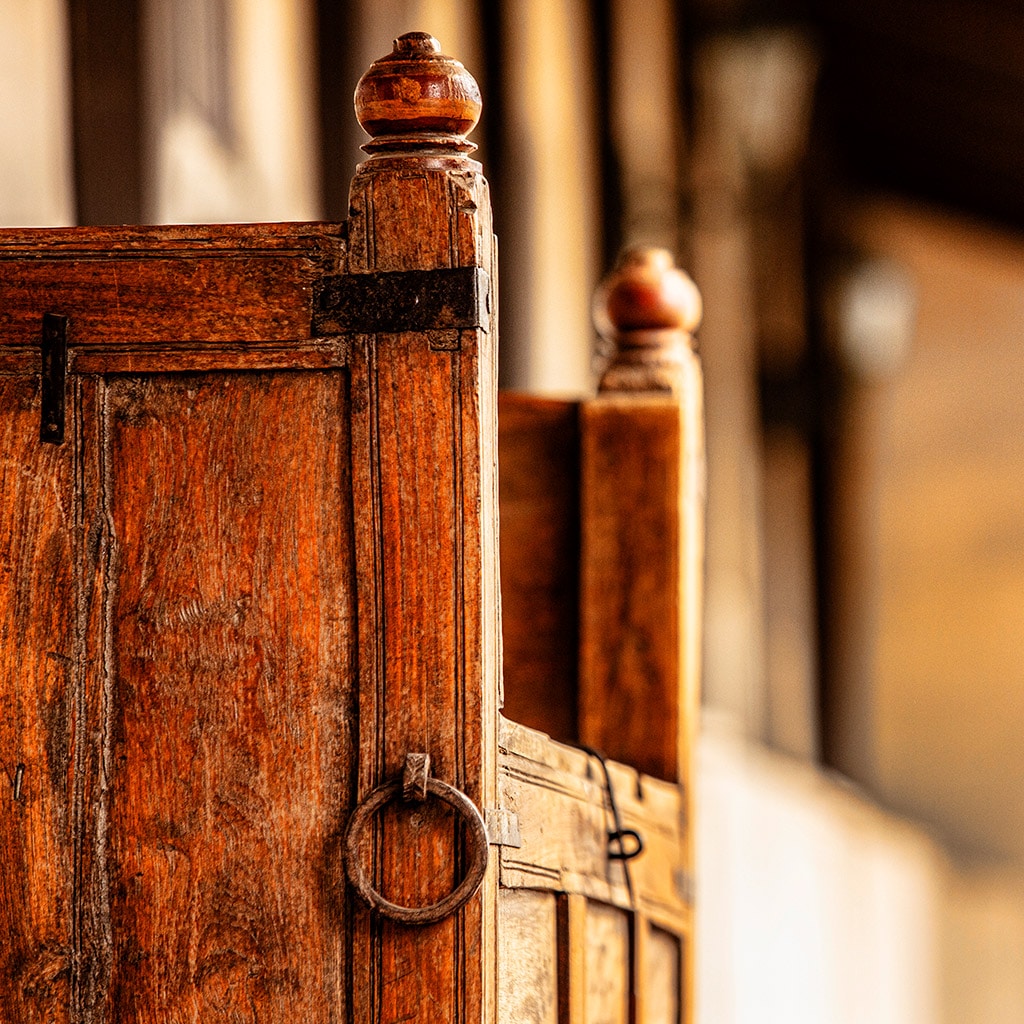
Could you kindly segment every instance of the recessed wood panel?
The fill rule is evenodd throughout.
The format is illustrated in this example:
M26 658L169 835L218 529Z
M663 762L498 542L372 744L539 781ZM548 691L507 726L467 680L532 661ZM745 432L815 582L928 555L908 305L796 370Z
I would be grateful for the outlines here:
M510 719L570 743L577 739L577 677L578 673L580 502L579 491L579 403L502 392L499 398L500 531L504 694L504 712Z
M498 994L499 1024L560 1024L558 1016L558 955L556 933L556 897L552 893L530 890L500 889L499 896L498 968L499 975Z
M588 1024L630 1024L630 922L626 912L595 901L588 901L586 911L585 940L585 1019Z
M681 960L680 939L668 932L645 923L639 926L646 928L642 969L643 973L643 1024L680 1024L681 987L680 968Z
M339 832L350 802L353 717L353 597L345 374L313 372L113 378L101 392L95 425L100 448L100 513L108 525L104 618L96 677L102 731L99 844L106 847L97 877L107 891L112 962L107 1003L119 1022L236 1020L334 1022L346 1016Z
M0 378L0 513L4 519L0 537L0 807L3 811L0 838L0 1019L21 1024L58 1024L69 1020L72 965L73 832L74 828L72 731L75 712L74 549L75 528L70 448L39 443L40 408L36 378Z

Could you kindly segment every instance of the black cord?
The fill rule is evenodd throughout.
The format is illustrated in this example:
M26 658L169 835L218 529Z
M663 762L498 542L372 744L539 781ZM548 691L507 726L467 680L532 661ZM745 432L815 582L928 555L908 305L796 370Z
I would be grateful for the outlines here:
M581 750L598 761L602 769L604 780L604 788L611 813L614 827L613 831L608 832L609 843L615 842L619 845L617 851L609 849L609 858L622 861L627 890L631 909L635 909L635 896L631 876L629 861L640 854L644 847L642 837L634 829L623 829L619 810L611 784L606 757L595 749L583 744L574 744ZM634 840L635 846L627 850L625 843L626 838Z

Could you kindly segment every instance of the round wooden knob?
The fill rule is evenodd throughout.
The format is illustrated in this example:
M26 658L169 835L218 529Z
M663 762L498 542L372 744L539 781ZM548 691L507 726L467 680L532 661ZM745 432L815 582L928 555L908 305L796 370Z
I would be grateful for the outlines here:
M595 322L604 343L601 347L607 362L599 384L600 391L650 391L678 393L681 386L681 374L692 347L692 333L700 322L702 311L701 295L692 280L676 266L668 250L653 248L637 248L626 252L613 272L599 288L594 305Z
M427 33L411 31L395 39L392 53L374 62L358 83L355 94L355 109L360 124L373 139L363 147L369 152L437 146L468 152L476 147L464 139L480 118L481 100L477 83L460 62L441 53L439 42Z
M626 252L603 288L604 310L597 310L616 331L675 329L690 333L698 326L702 313L701 295L692 280L681 270L675 267L673 258L668 250L657 248L638 248Z

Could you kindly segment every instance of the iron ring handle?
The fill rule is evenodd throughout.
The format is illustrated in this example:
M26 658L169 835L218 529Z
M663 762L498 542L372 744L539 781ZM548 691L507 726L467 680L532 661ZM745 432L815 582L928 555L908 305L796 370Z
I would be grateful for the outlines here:
M419 925L436 923L454 913L473 897L482 883L487 867L489 855L489 840L484 820L473 802L457 788L430 776L426 780L426 793L449 805L462 819L468 831L469 866L464 878L452 892L436 903L423 907L407 907L390 902L373 888L361 863L359 851L366 828L373 816L388 803L403 794L403 782L401 778L388 782L373 790L355 810L347 827L344 843L346 874L351 884L363 901L383 916L402 923Z

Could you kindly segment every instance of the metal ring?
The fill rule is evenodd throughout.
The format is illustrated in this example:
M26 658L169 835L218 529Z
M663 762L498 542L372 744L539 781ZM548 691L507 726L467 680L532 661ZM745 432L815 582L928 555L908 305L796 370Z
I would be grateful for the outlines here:
M373 815L402 792L403 784L400 778L386 783L373 790L355 810L347 828L344 844L346 873L354 889L369 906L390 919L409 924L432 924L456 912L476 893L482 883L488 863L489 843L485 823L473 802L461 791L436 778L427 777L426 792L452 807L465 823L470 854L468 871L458 886L442 900L425 907L406 907L390 902L372 887L360 860L359 850L365 829Z

